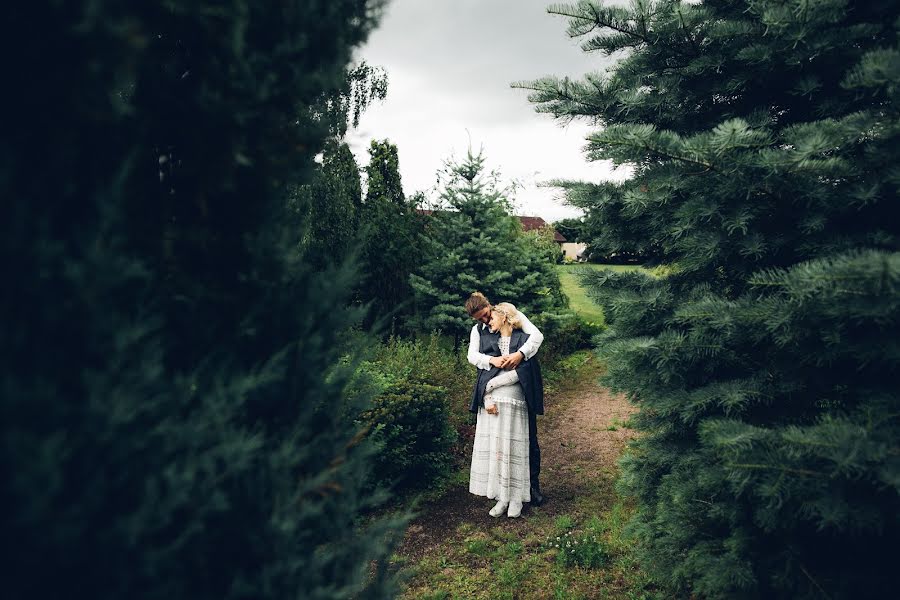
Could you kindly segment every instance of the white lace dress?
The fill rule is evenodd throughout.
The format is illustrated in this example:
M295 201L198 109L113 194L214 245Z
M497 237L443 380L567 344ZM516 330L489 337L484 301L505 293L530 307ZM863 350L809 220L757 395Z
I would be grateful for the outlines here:
M475 437L470 474L469 491L474 494L505 502L530 502L529 438L527 404L515 370L503 372L490 380L484 399L485 407L496 403L499 415L488 414L483 406L478 410ZM510 337L500 337L500 347L502 355L509 355Z

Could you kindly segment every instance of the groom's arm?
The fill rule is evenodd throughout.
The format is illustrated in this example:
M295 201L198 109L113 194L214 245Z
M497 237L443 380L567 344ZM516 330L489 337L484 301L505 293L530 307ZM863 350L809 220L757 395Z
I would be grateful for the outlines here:
M491 367L490 361L491 357L485 354L479 352L480 346L480 336L478 330L478 325L474 325L470 334L470 340L467 355L468 362L480 369L485 370L489 370Z
M529 335L529 337L519 350L523 355L525 360L531 359L538 351L543 341L544 337L538 328L523 314L519 311L519 316L521 320L523 332Z

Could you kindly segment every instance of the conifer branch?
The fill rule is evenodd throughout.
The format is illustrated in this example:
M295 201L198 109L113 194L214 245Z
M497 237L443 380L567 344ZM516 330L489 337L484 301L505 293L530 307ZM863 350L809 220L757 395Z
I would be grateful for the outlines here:
M687 29L684 17L683 11L683 7L679 6L678 11L679 20L683 31L684 31L685 35L695 52L698 53L698 47L693 37Z
M819 591L827 600L831 600L831 598L818 582L814 579L808 571L803 564L798 562L799 567L803 573L813 584Z
M648 37L634 31L626 29L620 26L613 25L612 20L604 21L594 5L590 5L594 12L592 20L585 17L583 13L573 13L564 11L568 7L552 6L548 7L547 12L554 15L566 17L575 20L579 20L593 23L591 31L598 28L607 28L623 34L629 36L637 38L648 45L652 45L651 41ZM589 32L582 32L571 37L581 37Z
M705 171L713 171L722 174L723 172L714 164L670 153L645 143L635 144L630 144L626 142L617 142L605 139L602 143L614 146L623 146L642 149L661 158L665 158L704 167Z
M545 99L538 101L542 104L546 104L552 101L565 101L582 106L590 110L593 115L602 111L603 106L598 104L591 104L567 92L565 92L558 86L551 89L538 87L525 83L516 82L509 85L511 88L546 94L551 93L557 97L550 99ZM569 114L570 117L579 116L574 114Z
M726 466L732 468L739 468L757 470L770 470L779 471L801 475L806 475L816 477L826 477L825 473L803 469L796 469L788 467L781 467L772 465L748 463L727 463Z

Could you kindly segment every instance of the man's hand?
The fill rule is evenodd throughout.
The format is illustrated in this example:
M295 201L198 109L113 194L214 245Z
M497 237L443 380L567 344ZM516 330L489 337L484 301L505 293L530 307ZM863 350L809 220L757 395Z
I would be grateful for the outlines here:
M500 356L496 357L490 357L489 362L492 366L500 368L504 368L506 361L508 357L504 356Z
M514 353L505 357L505 364L501 367L507 370L511 370L517 368L524 359L524 355L520 350Z

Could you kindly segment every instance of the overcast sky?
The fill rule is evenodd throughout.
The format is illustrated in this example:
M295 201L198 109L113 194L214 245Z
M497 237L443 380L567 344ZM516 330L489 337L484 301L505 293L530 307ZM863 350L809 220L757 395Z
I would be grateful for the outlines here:
M559 191L536 186L538 182L556 178L596 180L616 177L608 164L586 162L581 151L590 125L576 122L564 127L548 115L535 113L525 91L510 88L510 82L536 79L548 75L580 77L588 72L605 70L604 58L596 54L587 55L566 34L566 19L546 14L546 0L392 0L380 26L357 55L371 64L385 67L389 78L388 99L367 109L358 129L347 136L361 166L368 163L367 147L372 138L389 138L398 148L401 175L406 194L434 189L436 172L449 156L464 157L470 140L475 150L483 146L489 169L498 169L505 180L515 180L525 185L515 195L517 214L535 216L551 221L580 214L558 200Z

